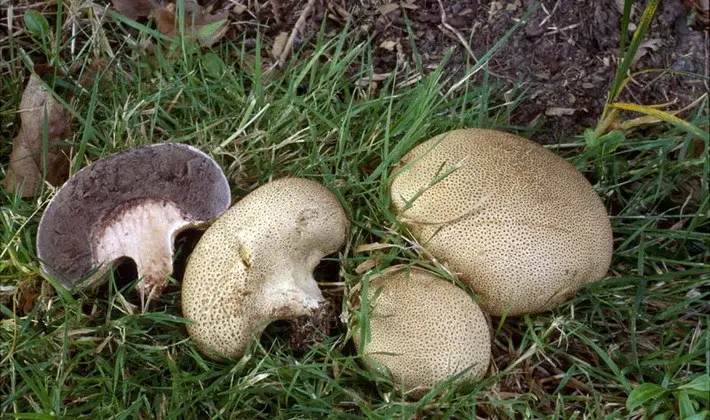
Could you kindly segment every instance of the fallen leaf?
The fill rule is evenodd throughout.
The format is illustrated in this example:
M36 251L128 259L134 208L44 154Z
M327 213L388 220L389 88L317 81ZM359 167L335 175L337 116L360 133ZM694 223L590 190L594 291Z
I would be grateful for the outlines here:
M362 263L358 265L355 269L356 274L361 275L375 267L382 262L381 259L375 258L371 258L366 260Z
M397 45L397 42L392 40L385 40L378 46L388 51L393 51Z
M382 15L386 15L398 9L400 6L396 3L390 3L381 6L377 9Z
M162 34L170 36L174 32L175 28L175 17L174 8L170 8L169 6L165 6L156 10L154 18L156 23L157 30Z
M354 252L356 253L360 253L372 251L376 250L387 249L395 247L395 245L376 242L375 243L371 243L358 246L355 250Z
M135 20L141 17L148 17L159 5L154 0L112 0L115 9L123 15L131 19Z
M332 10L339 18L346 20L350 18L351 16L349 12L346 9L339 5L332 2L328 2L328 8Z
M286 32L280 32L278 36L275 38L274 43L271 50L271 54L274 58L278 59L283 51L290 35Z
M32 75L23 93L19 109L21 124L20 132L13 140L13 144L7 176L3 181L3 187L9 194L18 193L22 197L32 197L36 195L40 186L44 180L55 186L61 184L67 179L69 167L69 161L64 149L58 144L61 140L69 135L69 121L66 111L61 104L54 99L51 94L44 89L38 76ZM48 149L46 155L46 173L44 162L43 134L45 125L47 129Z
M391 71L386 73L376 73L369 77L370 76L359 79L355 82L358 86L365 87L370 85L376 82L385 80L392 75Z
M646 55L653 51L657 51L663 44L663 40L656 38L652 38L654 39L649 39L644 41L640 44L638 49L632 61L632 67L642 58Z
M240 15L249 9L247 7L246 5L239 4L235 4L232 9L233 10L235 14Z
M211 46L222 39L228 28L228 11L223 11L217 14L206 14L204 8L192 0L193 1L185 1L185 9L184 24L185 22L184 36L187 42L195 41L200 45L206 47ZM155 11L155 19L158 31L163 34L171 38L178 39L179 31L176 15L175 4L168 4L162 6Z
M576 110L575 108L571 108L553 107L554 108L550 108L545 111L545 115L550 116L560 116L573 115Z

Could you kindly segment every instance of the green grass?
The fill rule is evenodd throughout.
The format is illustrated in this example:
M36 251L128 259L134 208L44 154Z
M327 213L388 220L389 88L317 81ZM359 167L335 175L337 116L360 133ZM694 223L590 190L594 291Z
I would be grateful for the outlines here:
M666 418L684 414L707 418L709 404L703 381L710 373L710 240L709 145L676 125L660 125L599 138L586 147L584 138L565 139L577 147L552 147L584 172L603 198L612 217L616 250L608 279L588 286L574 298L554 311L518 319L492 320L496 328L491 371L481 383L455 386L446 383L417 402L403 399L385 379L363 369L344 325L304 351L288 347L288 338L275 334L253 342L249 357L235 364L217 363L203 357L187 337L180 313L179 281L175 280L151 313L135 311L135 281L127 285L111 280L99 293L70 293L40 279L34 244L37 224L52 190L27 201L1 193L0 284L5 297L0 306L0 417L30 418L87 416L91 418L191 418L196 417L249 418L337 416L387 418L421 415L445 417L611 417L665 414ZM149 35L106 16L81 21L75 55L69 54L71 40L55 26L45 38L17 37L1 47L14 58L1 69L0 154L4 168L17 127L15 113L32 60L43 57L58 69L77 68L89 73L101 58L93 83L81 87L77 75L47 77L74 117L73 166L74 171L103 156L138 145L166 141L190 143L213 155L225 170L236 198L270 179L293 175L317 180L336 192L353 224L348 243L338 257L346 293L359 293L358 265L377 258L373 273L396 263L413 263L443 272L410 238L388 210L387 178L394 163L415 144L452 128L478 126L505 129L535 139L531 129L506 124L517 103L503 105L496 86L467 77L452 80L442 66L412 85L402 86L418 70L408 66L374 90L356 85L371 70L372 46L344 33L335 38L315 37L308 53L295 57L281 74L267 74L268 63L259 62L261 45L249 52L240 43L223 42L207 53L179 47L171 54L149 54L139 46ZM707 97L683 117L698 130L708 130ZM359 253L357 247L375 242L394 246Z

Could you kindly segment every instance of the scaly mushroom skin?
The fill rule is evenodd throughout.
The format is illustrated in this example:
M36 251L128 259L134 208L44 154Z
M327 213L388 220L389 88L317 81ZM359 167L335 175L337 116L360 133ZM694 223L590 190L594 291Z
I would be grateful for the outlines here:
M394 210L418 240L429 252L453 271L481 297L479 304L489 314L515 316L548 310L567 299L585 284L603 278L608 270L612 254L612 231L604 205L589 182L569 163L535 143L517 136L498 131L479 129L468 129L449 132L429 140L411 150L403 159L391 178L390 192Z
M367 297L371 299L369 321L370 341L363 344L364 363L370 368L391 375L393 386L418 399L439 382L464 372L458 380L473 380L485 376L491 355L490 331L485 316L479 307L463 289L425 270L409 267L404 267L383 273L370 282ZM354 342L360 349L361 337L359 328L354 335Z
M182 307L184 317L192 321L186 328L203 353L217 360L221 358L240 359L254 334L258 335L269 322L305 315L317 309L324 300L312 273L315 267L324 256L335 252L344 245L349 225L345 212L335 196L319 183L305 179L287 178L268 183L256 189L232 207L207 230L189 258L182 286Z
M79 171L63 185L50 202L40 221L37 237L37 252L43 272L68 288L93 285L104 279L113 262L127 257L135 260L140 281L137 286L145 309L151 299L157 298L166 284L166 277L172 273L173 242L178 232L191 227L201 227L224 212L230 205L230 190L225 176L215 161L194 147L178 144L157 144L124 151L97 161Z

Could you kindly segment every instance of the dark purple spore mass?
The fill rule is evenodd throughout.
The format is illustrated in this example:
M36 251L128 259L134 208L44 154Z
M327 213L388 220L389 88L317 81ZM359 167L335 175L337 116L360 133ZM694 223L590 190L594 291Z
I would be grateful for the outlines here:
M46 271L64 285L69 287L92 274L92 229L96 226L102 226L117 207L139 200L171 201L191 220L209 220L217 217L229 207L230 191L225 177L218 165L206 155L189 146L166 143L140 147L116 154L95 162L77 173L63 186L50 203L42 218L37 237L37 253Z

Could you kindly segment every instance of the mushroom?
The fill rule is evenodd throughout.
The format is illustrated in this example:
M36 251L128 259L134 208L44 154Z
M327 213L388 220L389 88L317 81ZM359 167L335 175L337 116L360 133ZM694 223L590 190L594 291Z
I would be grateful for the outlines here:
M567 299L585 284L603 278L609 268L612 252L612 231L604 205L589 182L569 163L532 141L499 131L480 129L462 129L437 136L416 147L405 155L391 177L390 194L395 213L417 239L435 258L444 263L481 297L479 304L489 314L514 316L548 310Z
M180 144L154 144L125 151L97 161L79 171L63 185L50 202L40 221L37 237L37 254L45 275L52 277L67 288L97 285L116 261L129 257L135 262L140 280L137 285L144 311L152 299L159 297L172 270L175 235L188 228L202 227L228 209L230 202L230 188L221 169L214 160L194 147Z
M439 382L460 375L455 381L480 379L486 374L491 354L491 337L486 317L480 308L463 289L423 269L397 266L383 272L370 281L367 293L369 304L366 320L369 324L369 341L363 341L361 324L354 333L354 342L362 351L364 364L370 368L390 376L395 387L415 398L419 398Z
M285 178L268 183L254 190L231 208L207 230L189 257L182 285L182 304L183 316L192 322L187 325L187 331L203 353L216 360L223 358L238 359L242 357L253 335L259 335L265 326L275 320L292 318L313 313L325 301L312 272L323 257L335 252L344 245L349 225L345 212L334 194L315 181L297 178Z

